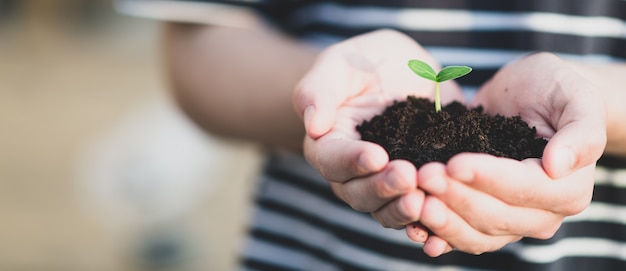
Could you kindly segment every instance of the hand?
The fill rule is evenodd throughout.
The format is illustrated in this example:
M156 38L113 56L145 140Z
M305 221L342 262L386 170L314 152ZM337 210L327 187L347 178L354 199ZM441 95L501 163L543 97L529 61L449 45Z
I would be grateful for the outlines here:
M399 160L390 161L384 149L376 144L359 140L360 136L354 127L380 113L395 100L403 100L409 95L432 97L434 86L432 82L420 78L407 67L409 59L419 59L434 65L435 61L427 52L410 38L398 32L387 30L381 30L358 36L335 45L322 52L314 65L297 86L294 95L294 106L296 111L303 119L307 134L304 143L304 154L308 161L329 181L335 194L356 210L370 213L385 227L400 228L419 219L424 193L417 189L417 171L410 162ZM458 87L452 83L442 84L442 101L462 100L462 95Z
M548 239L559 229L564 217L576 214L584 210L590 202L593 190L595 161L601 156L606 140L605 107L597 88L569 67L567 63L550 54L541 53L529 56L504 68L478 92L475 103L483 105L489 114L519 115L532 126L537 127L538 135L549 139L542 159L528 159L520 161L483 154L461 154L454 157L445 165L438 163L425 164L419 171L419 187L429 193L424 202L420 222L434 233L425 243L424 249L430 256L438 256L453 248L475 254L496 250L523 237Z

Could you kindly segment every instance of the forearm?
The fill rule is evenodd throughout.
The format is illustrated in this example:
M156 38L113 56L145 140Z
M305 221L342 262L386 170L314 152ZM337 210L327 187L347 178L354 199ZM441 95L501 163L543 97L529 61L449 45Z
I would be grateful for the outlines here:
M165 26L165 57L167 72L174 95L183 110L199 125L213 134L250 140L266 145L275 145L300 150L304 133L302 122L293 110L291 99L294 86L314 61L315 53L309 49L268 30L252 30L170 23Z
M605 150L606 154L621 156L626 156L626 106L623 105L626 101L626 63L596 64L588 64L574 63L575 66L583 76L587 77L592 82L599 87L600 92L604 98L607 110L607 144Z

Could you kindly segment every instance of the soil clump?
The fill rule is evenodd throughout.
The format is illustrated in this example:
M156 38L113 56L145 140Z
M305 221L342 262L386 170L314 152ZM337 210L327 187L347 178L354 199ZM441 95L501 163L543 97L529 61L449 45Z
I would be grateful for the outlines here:
M410 161L418 168L427 162L436 161L446 163L453 155L464 152L486 153L501 157L505 157L520 160L528 158L540 158L548 140L536 137L536 129L530 126L518 116L508 117L498 115L492 116L484 113L482 107L468 108L458 102L453 102L447 105L439 112L435 112L434 104L427 99L410 96L404 101L397 101L385 109L383 113L374 117L370 120L364 122L356 127L363 140L379 144L386 150L391 159L402 159Z

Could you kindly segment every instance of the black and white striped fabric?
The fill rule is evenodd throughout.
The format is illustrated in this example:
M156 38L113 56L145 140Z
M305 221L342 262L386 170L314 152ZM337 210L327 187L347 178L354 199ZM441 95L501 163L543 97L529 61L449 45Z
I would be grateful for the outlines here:
M498 251L477 256L455 252L433 259L425 255L418 244L408 241L403 231L384 229L367 214L356 212L335 197L325 181L301 156L283 152L272 152L269 156L258 187L248 241L242 253L242 270L251 270L530 270L543 271L602 270L626 270L626 161L604 156L597 169L594 196L591 205L581 214L567 218L556 235L548 240L523 239ZM349 37L381 28L390 28L405 32L426 47L444 65L468 65L475 68L471 76L461 78L460 82L469 93L488 79L503 65L534 51L552 51L565 58L591 62L626 62L626 0L521 0L517 1L379 0L310 1L306 0L174 1L121 1L117 4L129 13L159 17L139 7L167 3L170 8L165 14L186 14L174 12L173 7L182 8L200 5L215 6L233 5L256 9L270 22L291 35L321 48ZM168 19L186 19L164 16Z
M274 152L269 156L260 184L255 203L255 213L250 230L251 234L243 256L244 270L551 270L626 270L626 178L626 169L618 169L615 165L626 166L626 161L603 157L602 162L613 167L601 166L597 169L595 194L592 203L583 213L567 218L556 235L547 241L527 239L511 244L499 251L476 256L455 252L433 259L423 253L420 246L409 241L403 231L384 229L367 214L356 212L335 197L324 180L300 156L282 152Z

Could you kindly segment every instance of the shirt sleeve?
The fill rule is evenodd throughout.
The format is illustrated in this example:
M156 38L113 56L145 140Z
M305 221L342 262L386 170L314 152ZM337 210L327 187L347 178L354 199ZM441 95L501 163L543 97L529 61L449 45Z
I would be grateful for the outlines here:
M249 28L258 24L259 20L255 12L262 6L264 1L260 0L247 0L213 1L180 0L114 0L114 6L117 11L123 14L165 21L195 23L243 28Z

